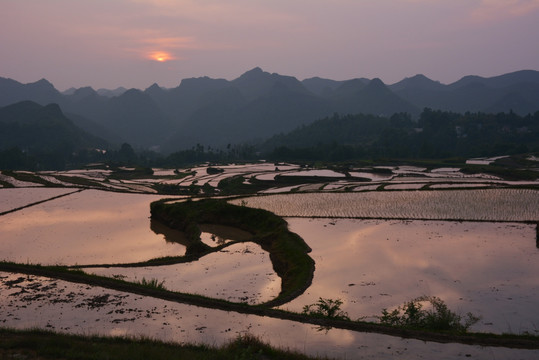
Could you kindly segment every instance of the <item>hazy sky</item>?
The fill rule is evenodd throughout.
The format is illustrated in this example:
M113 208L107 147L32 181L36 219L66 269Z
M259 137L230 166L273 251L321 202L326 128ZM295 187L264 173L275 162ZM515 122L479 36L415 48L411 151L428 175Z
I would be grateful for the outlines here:
M361 77L380 77L387 85L419 73L444 83L451 83L466 75L492 76L523 69L539 70L539 0L0 0L0 75L25 83L45 78L61 90L71 87L115 88L119 86L145 88L155 82L164 87L176 87L183 78L204 76L232 79L257 66L269 72L295 76L300 80L315 76L339 80Z

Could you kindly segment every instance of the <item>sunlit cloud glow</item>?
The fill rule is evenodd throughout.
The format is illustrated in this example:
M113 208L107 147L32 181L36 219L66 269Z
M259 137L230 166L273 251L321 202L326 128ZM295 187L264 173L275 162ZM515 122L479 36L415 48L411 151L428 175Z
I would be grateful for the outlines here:
M192 37L153 37L142 40L142 43L148 45L167 49L194 48L196 43Z
M518 17L527 15L535 11L539 11L539 0L481 0L479 7L471 13L471 19L478 21L491 21L511 17Z
M193 38L187 37L170 37L150 36L144 38L141 40L133 40L132 47L125 50L138 54L143 58L161 62L165 62L173 60L180 60L184 58L178 54L179 50L193 49L198 48Z
M170 53L162 51L153 51L148 54L148 58L159 62L164 62L172 60L173 60L177 59L170 54Z

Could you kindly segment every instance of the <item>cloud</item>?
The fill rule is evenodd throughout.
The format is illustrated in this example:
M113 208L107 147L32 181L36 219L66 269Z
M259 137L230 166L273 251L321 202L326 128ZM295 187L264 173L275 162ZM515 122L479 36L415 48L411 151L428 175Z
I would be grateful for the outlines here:
M176 58L184 58L188 52L223 51L246 49L280 47L292 30L297 34L302 23L297 8L290 12L292 6L281 0L269 2L255 2L248 0L233 0L229 1L213 0L123 0L137 6L137 14L120 24L114 24L119 28L109 32L126 39L126 45L122 47L133 53L138 53L147 58L149 52L166 51Z
M143 6L150 13L166 16L179 17L185 19L190 19L199 23L261 24L288 22L297 20L297 17L292 14L289 10L294 7L288 4L284 1L261 2L248 0L232 0L228 1L216 0L207 0L203 1L195 0L128 0Z
M193 37L155 37L153 38L142 39L142 43L146 43L152 46L160 47L165 49L186 48L192 48L195 41Z
M471 19L475 21L486 22L503 19L509 17L511 18L525 16L538 10L539 10L539 0L480 0L479 6L471 12Z

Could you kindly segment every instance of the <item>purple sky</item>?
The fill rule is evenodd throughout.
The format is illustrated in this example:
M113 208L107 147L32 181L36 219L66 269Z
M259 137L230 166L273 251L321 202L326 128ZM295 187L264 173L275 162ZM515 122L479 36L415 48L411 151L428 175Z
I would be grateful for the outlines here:
M176 87L183 78L205 76L232 79L257 66L265 70L302 79L317 76L338 80L360 77L380 77L387 85L419 73L444 83L451 83L466 75L492 76L523 69L539 70L539 0L165 0L1 0L0 5L0 75L25 83L45 78L61 90L71 87L115 88L119 86L145 88L155 82L164 87Z

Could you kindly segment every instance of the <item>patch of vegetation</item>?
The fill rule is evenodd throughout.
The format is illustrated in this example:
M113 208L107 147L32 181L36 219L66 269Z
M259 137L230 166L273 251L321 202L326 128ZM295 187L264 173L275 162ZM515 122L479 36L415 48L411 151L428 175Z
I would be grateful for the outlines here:
M280 293L278 297L266 304L273 306L283 304L300 295L311 284L314 271L314 262L308 254L311 250L302 238L288 230L288 225L284 219L268 211L229 204L225 200L206 199L197 201L188 201L170 204L160 201L151 204L151 210L152 218L161 222L170 227L184 232L188 240L186 255L193 257L200 257L213 250L201 241L199 224L215 224L235 227L253 234L252 241L260 245L264 250L268 251L275 271L282 280Z
M0 359L78 359L84 360L105 359L130 360L145 359L190 359L194 360L217 359L229 360L250 359L286 359L301 360L316 359L295 352L276 349L263 342L258 338L251 335L241 336L218 348L205 345L179 344L162 342L144 338L138 339L119 337L112 337L84 336L60 334L37 330L30 330L22 331L18 330L0 329Z
M349 315L340 308L343 303L342 299L325 299L320 297L316 303L304 306L302 313L306 315L336 319L346 320L350 320Z
M112 179L122 180L145 179L153 176L153 172L152 168L147 167L143 167L125 168L120 167L116 168L112 168L113 172L108 176Z
M164 285L164 279L163 281L159 281L158 279L153 278L149 280L147 280L143 277L141 281L137 283L143 286L150 287L148 288L153 288L161 290L166 290L165 286Z
M275 175L275 183L282 185L299 185L315 183L319 183L332 182L343 178L338 177L320 176L307 176L295 175L291 176L281 175ZM370 181L370 179L354 178L355 181Z
M206 169L206 173L210 175L214 175L219 174L224 172L224 169L220 168L212 167L211 166Z
M457 333L466 333L471 326L478 322L481 319L471 313L467 313L464 319L459 315L450 310L444 302L440 298L433 296L422 296L409 301L390 312L384 308L379 321L383 324L408 328L433 330L436 331L445 331ZM423 309L424 303L430 303L431 309Z
M308 125L299 127L287 134L275 135L260 146L264 158L276 161L318 161L337 162L373 159L452 159L496 156L502 154L520 154L537 151L539 147L539 112L521 117L512 112L495 114L467 112L463 114L425 108L417 121L412 120L411 115L404 113L396 113L389 118L360 114L343 116L336 114L331 117L315 121Z
M12 184L8 182L1 180L0 181L0 187L5 188L13 188L16 187ZM1 171L0 173L1 175Z
M171 195L197 195L200 191L200 187L195 185L187 186L182 186L174 184L156 183L151 186L155 190L160 194Z
M218 188L223 195L254 194L258 192L269 188L277 185L272 181L266 181L258 180L254 177L252 177L246 182L244 177L241 175L236 175L238 176L229 177L221 180L218 184Z
M28 182L32 183L39 184L49 187L57 187L58 185L50 182L44 179L39 176L32 173L26 172L13 171L7 170L3 170L2 174L9 176L19 181Z
M61 181L65 183L72 184L79 186L86 187L100 188L104 188L104 187L100 182L89 179L83 177L71 176L55 175L56 178Z

